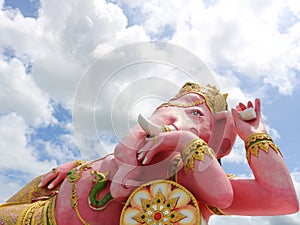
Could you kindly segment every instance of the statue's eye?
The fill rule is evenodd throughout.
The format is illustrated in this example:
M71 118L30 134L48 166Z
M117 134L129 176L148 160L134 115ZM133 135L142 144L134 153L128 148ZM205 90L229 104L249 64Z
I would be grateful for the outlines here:
M192 114L196 116L202 116L202 113L198 110L194 110L196 111L192 111Z

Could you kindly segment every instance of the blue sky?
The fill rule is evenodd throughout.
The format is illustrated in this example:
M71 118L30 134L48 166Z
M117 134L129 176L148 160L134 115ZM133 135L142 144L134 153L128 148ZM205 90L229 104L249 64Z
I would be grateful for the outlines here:
M0 139L4 140L0 145L0 202L5 200L32 178L64 162L83 158L73 133L72 112L76 90L82 76L97 58L117 47L137 41L164 40L182 47L194 53L211 69L221 90L229 93L229 102L232 107L240 101L253 100L256 96L261 98L264 117L270 132L283 153L285 161L294 179L298 194L300 191L300 157L298 149L299 123L297 119L299 109L300 85L300 3L296 0L281 1L275 0L269 1L267 5L263 2L234 0L226 3L217 0L209 1L129 1L118 0L106 1L65 1L7 0L3 0L0 15ZM251 173L246 163L241 143L238 142L231 155L223 160L223 166L228 172L250 177ZM211 224L255 224L277 224L273 217L257 218L230 217L212 219ZM116 142L114 138L110 137L108 129L103 127L103 142L106 149L112 149ZM136 78L129 75L113 85L121 93L122 87ZM290 216L280 217L276 221L287 221L291 224L300 223L300 214ZM146 74L148 76L159 76L158 72ZM113 95L108 92L107 103ZM181 80L173 77L179 86ZM105 153L95 151L99 156ZM85 154L88 159L93 157Z

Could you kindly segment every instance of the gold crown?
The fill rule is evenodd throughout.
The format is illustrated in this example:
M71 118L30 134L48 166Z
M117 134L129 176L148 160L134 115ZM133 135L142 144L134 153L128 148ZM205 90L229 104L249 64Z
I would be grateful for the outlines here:
M176 97L177 98L189 93L196 93L202 95L205 99L207 105L213 113L214 113L227 110L227 101L226 101L228 94L221 94L219 90L214 86L208 85L205 87L199 85L191 82L187 82L180 90Z

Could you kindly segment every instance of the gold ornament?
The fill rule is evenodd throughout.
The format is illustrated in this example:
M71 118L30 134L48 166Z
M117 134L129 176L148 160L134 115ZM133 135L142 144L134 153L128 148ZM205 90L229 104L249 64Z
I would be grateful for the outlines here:
M280 151L276 144L272 142L274 141L272 139L268 134L264 133L255 133L257 134L253 134L248 137L245 142L246 154L247 159L249 164L250 164L251 160L251 155L252 155L258 158L259 153L259 149L263 150L264 152L268 154L269 150L269 148L273 149L274 151L278 153L282 156Z
M184 165L184 170L186 174L187 172L188 167L189 168L193 171L194 171L194 160L198 160L203 162L205 161L204 156L204 154L212 158L215 156L214 151L207 145L205 141L199 138L197 139L195 139L188 144L183 150L181 154L182 154L182 157Z
M52 171L53 174L57 175L58 174L57 169L58 168L53 168Z
M162 125L161 128L163 133L164 132L170 132L171 131L170 127Z
M85 161L83 160L75 160L74 163L73 168L74 168L81 165L85 163Z
M172 99L167 103L165 103L158 107L158 108L163 107L173 106L184 107L189 107L199 105L205 102L202 100L198 100L194 102L190 103L183 103L177 102L179 103L170 102L176 100L184 95L191 93L195 93L199 94L204 97L206 103L212 113L214 113L222 111L226 111L228 106L226 101L228 94L221 94L219 90L214 86L208 85L204 87L197 84L191 82L187 82L180 90L176 97Z
M67 178L70 183L72 183L72 187L71 198L70 197L71 204L74 209L77 216L82 223L82 224L87 225L89 225L83 218L80 213L78 207L78 200L77 189L76 187L78 182L82 176L83 172L89 169L91 169L91 164L87 163L85 164L84 164L79 168L79 172L77 174L77 169L75 168L72 169L69 173Z
M226 214L219 208L215 207L205 204L206 207L210 212L211 213L214 215L221 215L225 216Z
M188 103L174 102L170 102L164 103L157 108L172 106L170 107L174 106L181 107L187 108L185 107L190 107L199 105L205 102L205 101L201 99L194 102L190 103ZM169 101L175 100L178 98L173 98Z
M186 188L175 182L167 180L156 180L142 185L132 192L125 204L122 211L120 219L120 225L135 225L137 224L150 225L197 224L201 225L201 213L197 202L195 198Z
M33 202L35 203L20 205L24 208L21 210L21 214L18 217L16 225L36 225L40 224L57 225L54 213L55 213L55 206L56 196L53 197L47 200ZM7 223L10 224L15 224L13 223Z

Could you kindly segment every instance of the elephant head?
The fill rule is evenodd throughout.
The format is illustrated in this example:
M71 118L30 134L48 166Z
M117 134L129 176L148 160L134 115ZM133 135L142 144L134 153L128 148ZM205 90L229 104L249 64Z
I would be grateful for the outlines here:
M134 187L139 185L139 183L134 184L132 181L130 185L125 184L127 180L134 180L134 176L138 176L138 173L143 173L137 167L142 168L143 166L138 160L138 151L142 148L145 143L145 138L156 136L163 132L182 131L187 131L192 133L206 142L215 152L217 158L221 158L230 152L236 137L236 133L233 125L233 121L227 111L226 95L222 95L216 87L209 86L203 87L189 82L184 85L176 96L157 108L149 119L149 120L140 115L138 119L139 124L132 129L128 135L124 137L116 147L114 153L119 168L112 182L111 191L113 196L122 200L130 194ZM164 158L159 155L158 160Z
M163 132L178 130L185 130L193 133L200 138L207 142L210 147L214 149L217 158L219 159L229 154L236 139L236 132L234 126L234 122L227 109L227 101L226 103L227 94L221 94L218 89L214 86L207 85L206 87L202 87L196 84L188 82L181 89L177 95L168 102L163 104L156 109L149 120L140 115L138 119L139 124L147 134L149 136L155 136Z

